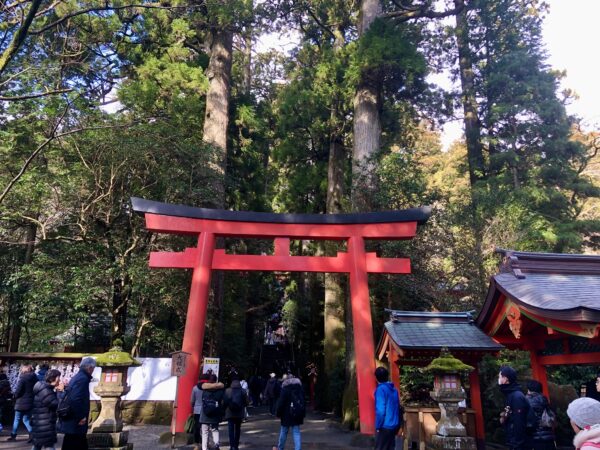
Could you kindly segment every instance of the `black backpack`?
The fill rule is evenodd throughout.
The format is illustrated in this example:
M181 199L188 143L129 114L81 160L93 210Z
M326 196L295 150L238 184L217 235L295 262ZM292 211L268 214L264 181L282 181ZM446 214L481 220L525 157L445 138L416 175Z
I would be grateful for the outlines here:
M293 389L290 393L290 403L289 410L290 416L292 420L296 421L304 419L306 413L306 409L304 393L301 389Z
M219 402L217 400L210 397L206 397L206 393L204 393L202 401L202 411L206 416L211 417L215 417L219 416L220 412Z
M231 397L230 401L228 405L229 408L232 413L238 413L242 411L245 405L243 393L241 388L231 388Z
M71 417L72 413L72 408L70 398L70 389L66 389L61 399L60 398L56 412L59 419L63 420L67 420Z

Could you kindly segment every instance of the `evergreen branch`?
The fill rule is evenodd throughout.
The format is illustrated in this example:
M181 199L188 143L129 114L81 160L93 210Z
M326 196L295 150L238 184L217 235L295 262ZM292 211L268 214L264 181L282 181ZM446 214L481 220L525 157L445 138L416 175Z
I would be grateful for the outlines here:
M17 101L42 97L64 93L72 92L74 89L60 89L58 90L50 91L43 93L30 94L26 95L18 96L10 96L8 97L4 96L0 96L0 101Z
M336 40L335 39L336 37L332 30L319 19L314 11L307 5L306 6L306 10L311 17L317 24L321 29L327 33Z
M92 7L84 9L68 14L45 26L37 30L30 31L30 34L35 35L40 34L61 24L71 18L90 13L90 12L109 11L115 11L133 8L156 9L167 10L182 9L197 8L203 6L203 4L190 6L191 5L181 6L163 6L159 4L128 4L130 5L118 6L111 6L107 5L102 7Z

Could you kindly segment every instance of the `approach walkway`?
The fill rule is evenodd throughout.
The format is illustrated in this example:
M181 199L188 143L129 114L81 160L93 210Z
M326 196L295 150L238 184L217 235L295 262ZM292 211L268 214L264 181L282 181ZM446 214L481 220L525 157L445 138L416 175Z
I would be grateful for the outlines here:
M371 439L356 432L351 432L342 428L338 421L334 420L330 415L309 412L301 429L303 450L347 450L372 448L373 444ZM242 434L239 449L271 450L276 445L279 432L279 419L270 416L266 408L250 408L250 417L247 422L242 424ZM134 443L134 449L141 450L149 450L170 448L170 445L159 445L159 439L162 434L169 431L169 426L151 425L125 427L130 430L129 442ZM31 444L26 443L28 435L20 434L16 442L6 442L10 432L5 429L0 436L0 450L17 449L31 449ZM229 450L227 424L223 422L220 427L221 450ZM291 434L289 434L286 449L293 449L293 443ZM181 450L193 450L193 445L177 446ZM62 442L62 435L59 435L59 442L55 448L59 449Z

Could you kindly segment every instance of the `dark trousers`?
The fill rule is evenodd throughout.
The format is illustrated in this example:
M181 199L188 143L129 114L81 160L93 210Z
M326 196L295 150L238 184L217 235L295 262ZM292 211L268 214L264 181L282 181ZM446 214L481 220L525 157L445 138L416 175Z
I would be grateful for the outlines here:
M228 419L228 423L229 441L230 449L237 450L239 446L242 418L232 418Z
M275 415L276 412L277 398L270 398L268 399L269 411L271 415Z
M194 414L195 425L194 428L194 443L199 444L201 441L201 424L199 423L200 415L201 414Z
M382 428L377 431L375 445L375 450L395 450L395 438L397 433L397 429L386 429Z
M62 450L88 450L88 444L86 434L65 434L62 446Z

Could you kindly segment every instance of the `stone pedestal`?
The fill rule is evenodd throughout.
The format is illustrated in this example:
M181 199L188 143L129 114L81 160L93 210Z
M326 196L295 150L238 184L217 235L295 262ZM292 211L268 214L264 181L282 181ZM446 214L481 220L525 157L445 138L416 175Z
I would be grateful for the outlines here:
M121 400L121 396L127 394L131 388L117 384L104 384L100 383L93 391L101 397L101 408L100 413L96 420L92 423L91 430L92 433L114 433L122 431L123 425L120 404Z
M433 435L430 444L429 442L429 447L433 449L446 450L476 450L476 442L475 438L469 437L460 437L446 436Z
M123 424L120 405L121 396L129 392L129 387L117 384L100 383L93 391L101 397L101 408L99 416L93 423L91 427L91 432L87 436L89 450L133 450L133 444L128 442L128 431L123 431Z

